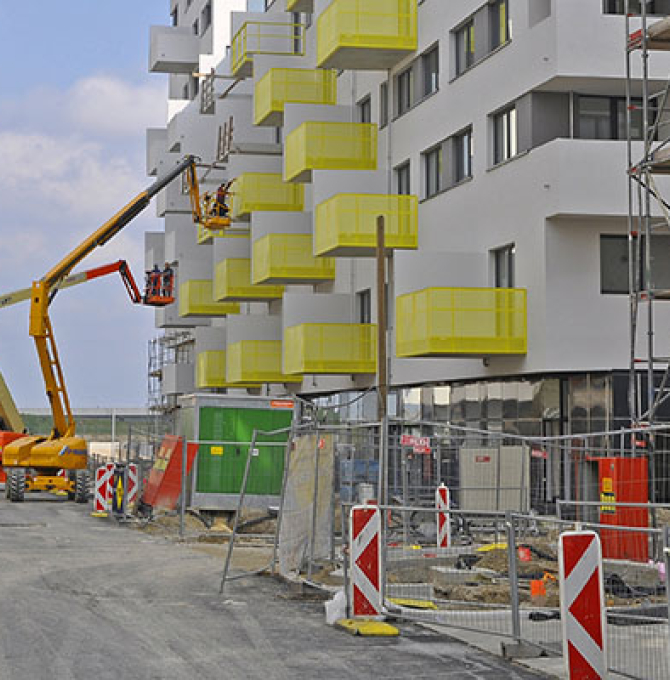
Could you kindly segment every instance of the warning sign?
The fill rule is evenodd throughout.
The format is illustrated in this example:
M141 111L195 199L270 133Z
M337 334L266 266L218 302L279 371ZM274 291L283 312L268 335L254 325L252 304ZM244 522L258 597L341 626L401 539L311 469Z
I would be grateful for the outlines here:
M616 514L616 508L614 504L616 503L616 498L614 493L607 493L603 491L601 494L601 501L600 512L603 514L609 514L613 515Z

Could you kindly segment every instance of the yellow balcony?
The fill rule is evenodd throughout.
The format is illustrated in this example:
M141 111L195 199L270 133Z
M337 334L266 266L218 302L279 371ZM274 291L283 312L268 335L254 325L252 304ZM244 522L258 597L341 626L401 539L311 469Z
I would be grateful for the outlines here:
M304 123L288 135L285 141L284 180L296 182L310 182L312 170L375 170L377 166L378 128L376 124L356 123L318 122L311 121Z
M409 54L417 49L418 41L417 0L334 0L319 18L317 30L317 63L319 67L352 70L384 70L392 67Z
M233 75L239 78L245 78L253 75L253 59L256 54L284 56L290 55L299 56L304 56L305 34L305 25L300 23L278 22L256 22L252 21L244 23L231 42L231 67Z
M283 298L284 286L276 286L252 285L251 280L251 259L236 258L228 259L217 264L215 273L214 286L214 298L219 301L241 302L264 301Z
M285 329L284 337L284 371L289 374L375 374L377 369L376 352L376 324L303 324Z
M304 205L304 187L284 182L281 174L269 173L245 173L236 178L233 188L232 219L248 219L252 212L261 211L279 211L302 212Z
M269 234L255 241L253 245L252 283L256 284L301 283L317 283L335 279L335 261L330 258L316 258L312 252L312 234Z
M521 355L527 353L526 291L522 289L484 288L430 288L398 297L396 304L397 317L396 341L397 357Z
M238 314L240 310L239 304L217 302L213 299L212 280L191 280L181 284L179 291L179 314L181 317L224 316L231 314Z
M258 384L249 383L244 385L236 383L234 384L228 383L226 379L226 352L222 350L203 351L197 355L196 372L196 387L201 388L256 387Z
M313 13L314 9L314 0L286 0L285 10L288 11L306 13Z
M201 224L197 224L197 243L201 245L206 244L211 244L215 238L249 238L250 234L249 228L230 227L222 229L210 229Z
M256 84L254 98L254 125L277 126L283 125L284 104L291 103L333 105L337 104L337 72L333 70L311 69L295 69L273 68Z
M374 256L376 247L377 218L383 215L385 219L385 246L390 249L416 249L418 245L418 200L416 196L403 195L339 194L317 206L316 211L314 242L314 249L317 255L335 257Z
M227 350L226 373L226 381L231 384L254 383L284 383L297 381L295 377L287 375L282 372L282 342L278 340L245 340L230 345Z

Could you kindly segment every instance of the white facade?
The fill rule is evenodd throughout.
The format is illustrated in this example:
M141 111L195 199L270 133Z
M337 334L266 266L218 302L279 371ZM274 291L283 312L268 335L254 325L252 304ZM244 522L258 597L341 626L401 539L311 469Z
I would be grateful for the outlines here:
M282 128L253 125L255 87L272 68L317 69L317 24L334 0L313 0L313 14L294 15L285 11L285 0L276 0L263 12L263 3L226 0L171 0L175 28L152 30L150 69L169 73L172 116L164 130L150 130L147 142L147 172L156 175L188 152L199 156L205 166L216 161L222 129L233 120L232 147L226 161L209 171L205 190L246 173L282 173L285 166L284 141L307 121L370 122L379 126L377 169L373 170L314 169L304 177L304 209L300 212L254 211L242 227L250 230L247 247L217 237L214 244L198 244L187 197L175 182L159 201L158 213L166 218L164 241L153 235L147 240L148 260L160 253L177 268L179 281L214 278L218 263L246 252L253 261L256 243L271 234L313 234L316 206L338 194L414 194L418 196L418 249L392 252L389 300L427 288L518 288L527 290L527 350L525 354L427 358L397 358L395 351L397 324L394 303L389 312L390 383L399 388L515 378L622 372L629 366L628 295L602 290L602 279L626 270L603 250L603 237L627 235L626 143L620 128L625 86L625 17L605 11L615 4L604 0L509 0L505 2L425 0L418 2L418 46L387 70L342 70L337 77L337 105L285 103ZM197 334L196 347L225 349L230 337L274 341L296 324L353 324L376 320L374 257L336 258L334 279L316 283L287 282L283 299L242 305L241 314L228 320L179 317L178 303L157 313L157 326L164 329L214 325L217 331ZM264 51L284 54L254 54L252 74L235 82L230 41L246 24L302 22L307 27L297 55L279 38ZM263 389L276 394L290 388L308 396L375 385L374 373L342 374L302 375L300 381L266 384ZM199 73L216 69L214 113L201 113L193 51L197 45ZM169 372L170 390L189 391L194 383L184 369ZM652 79L666 79L670 61L662 57L652 63ZM656 320L658 334L670 338L670 311ZM513 273L502 272L500 248L513 252ZM459 42L472 21L473 51L462 50ZM211 15L211 25L198 37L187 30ZM360 305L369 290L370 320ZM382 88L386 88L388 121L383 118ZM409 162L408 185L397 170ZM430 166L430 151L439 148L439 160ZM437 48L439 70L429 55ZM403 3L387 0L388 11ZM466 159L461 145L472 145ZM507 119L497 114L514 111Z

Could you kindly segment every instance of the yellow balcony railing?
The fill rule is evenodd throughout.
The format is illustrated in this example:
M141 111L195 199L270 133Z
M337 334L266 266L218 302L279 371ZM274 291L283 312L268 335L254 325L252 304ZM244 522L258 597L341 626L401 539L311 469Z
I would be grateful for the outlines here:
M241 227L236 226L223 229L209 229L198 223L197 228L197 244L202 245L211 244L214 239L223 238L229 239L234 238L250 238L250 233L249 227L248 225Z
M252 280L253 284L268 283L316 283L324 281L335 279L335 261L330 258L316 258L312 252L312 234L269 234L254 242L253 247L252 270Z
M285 7L286 11L298 12L305 13L313 13L314 9L314 0L286 0L286 4Z
M284 333L284 372L290 374L375 374L377 369L376 340L376 324L303 324L287 328Z
M311 181L311 171L316 170L375 170L377 166L378 142L378 128L377 124L361 123L321 122L310 121L304 123L289 134L285 141L284 176L285 181L306 182Z
M245 173L236 178L233 188L232 219L247 219L253 211L285 211L302 212L304 205L304 187L284 182L281 174L269 173Z
M396 349L398 357L522 355L527 353L526 289L484 288L430 288L398 297L396 304Z
M258 384L250 383L245 385L228 383L226 379L226 354L225 350L212 350L201 352L197 355L196 370L196 388L253 387Z
M251 21L245 22L233 38L231 44L231 67L233 75L240 78L248 77L253 74L253 56L258 55L270 55L285 56L290 55L303 56L305 47L305 25L300 23L278 22L263 22Z
M417 0L334 0L319 18L317 30L317 63L319 67L353 70L378 70L391 68L400 60L418 48Z
M231 314L238 314L240 310L239 304L216 302L213 298L213 285L212 280L191 280L182 283L179 289L179 315L182 317L225 316Z
M217 263L214 282L214 298L219 301L236 301L240 302L263 301L277 299L281 299L284 291L284 286L255 285L251 284L251 260L247 258L233 258Z
M299 69L273 68L256 84L254 96L254 125L279 126L283 125L284 104L291 103L333 105L337 103L337 72L333 70L317 69Z
M418 245L418 197L409 195L357 194L339 194L317 206L315 223L314 242L315 253L320 256L374 256L377 238L377 218L382 215L385 219L385 246L390 249L416 249Z
M226 381L231 384L250 383L279 383L296 382L295 376L286 375L282 370L282 342L278 340L244 340L228 346L226 368Z

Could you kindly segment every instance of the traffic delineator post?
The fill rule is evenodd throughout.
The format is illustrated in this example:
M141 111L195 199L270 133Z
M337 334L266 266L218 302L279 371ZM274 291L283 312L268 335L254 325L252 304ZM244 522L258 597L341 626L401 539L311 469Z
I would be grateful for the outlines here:
M607 662L607 627L603 580L602 553L600 540L597 534L591 531L564 532L559 538L559 562L561 614L563 633L563 652L567 677L571 680L604 680L608 679Z
M382 574L381 567L381 517L379 508L374 505L362 505L352 507L350 518L351 600L353 618L360 617L375 617L381 615L382 608L381 585Z
M110 491L110 481L114 467L112 463L105 466L97 468L95 476L94 506L92 516L99 517L108 517L109 505L111 496Z
M127 491L127 506L134 506L137 500L139 484L138 483L138 468L136 464L132 463L128 464Z
M449 489L444 484L440 484L436 491L437 528L437 545L438 549L442 549L451 547L451 528L449 508L450 508L450 496Z

